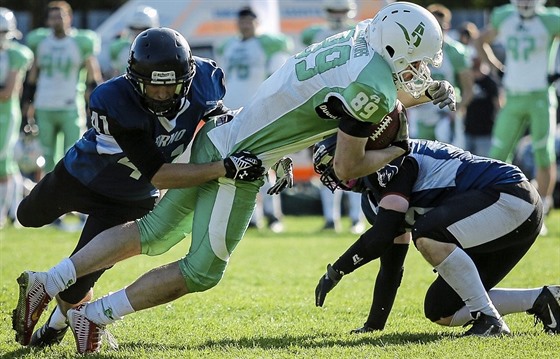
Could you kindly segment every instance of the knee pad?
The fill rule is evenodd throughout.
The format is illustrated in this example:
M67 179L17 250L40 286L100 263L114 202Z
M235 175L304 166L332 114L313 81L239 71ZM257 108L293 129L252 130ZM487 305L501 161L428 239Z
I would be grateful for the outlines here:
M185 257L179 263L182 274L187 286L189 293L198 292L202 292L210 289L217 285L222 279L227 263L217 259L209 266L205 266L205 270L203 270L194 265Z

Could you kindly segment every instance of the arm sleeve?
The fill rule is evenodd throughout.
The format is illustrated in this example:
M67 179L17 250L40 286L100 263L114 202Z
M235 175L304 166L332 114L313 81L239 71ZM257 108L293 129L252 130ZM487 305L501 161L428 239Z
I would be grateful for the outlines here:
M326 104L329 111L336 116L340 117L340 121L339 126L340 130L347 134L351 136L358 137L368 137L370 133L368 129L370 128L371 123L364 122L354 118L345 109L344 105L338 98L334 97L330 97Z
M399 287L401 283L404 272L404 261L410 244L398 243L400 244L393 244L380 258L380 268L376 280L373 293L373 299L369 314L364 326L372 329L383 330L391 310Z
M345 274L349 274L358 268L381 256L392 244L394 239L402 226L405 218L405 213L380 208L375 225L363 234L333 265L336 270Z

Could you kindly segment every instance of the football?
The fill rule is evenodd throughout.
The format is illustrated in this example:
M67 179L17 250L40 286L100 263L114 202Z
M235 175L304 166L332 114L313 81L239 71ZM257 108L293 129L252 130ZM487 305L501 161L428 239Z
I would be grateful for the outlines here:
M399 130L400 126L399 116L403 115L406 116L406 109L398 99L394 110L384 117L378 124L374 124L370 126L370 135L366 143L365 150L375 150L388 147L395 139Z

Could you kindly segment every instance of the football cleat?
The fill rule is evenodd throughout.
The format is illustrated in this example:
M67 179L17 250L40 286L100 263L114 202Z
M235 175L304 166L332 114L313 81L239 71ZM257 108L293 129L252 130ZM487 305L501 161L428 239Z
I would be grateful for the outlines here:
M535 325L540 322L542 322L544 331L548 333L560 333L559 323L560 321L560 286L557 285L553 286L544 286L541 292L535 301L531 309L526 312L529 314L533 314L535 319Z
M370 327L363 325L365 326L355 329L351 330L350 333L351 334L360 334L372 332L377 330L375 329Z
M64 337L68 329L68 325L61 329L55 329L49 326L50 321L54 311L53 311L50 316L46 323L33 333L29 346L36 347L47 347L56 344L60 343Z
M17 305L12 314L12 324L13 328L16 332L15 338L18 343L25 346L29 344L34 328L43 312L52 298L47 293L45 289L46 277L46 273L26 271L24 271L17 280L20 288Z
M106 337L109 345L114 349L119 348L114 337L109 332L105 330L105 325L97 324L86 317L85 313L86 305L88 304L83 304L73 309L70 309L67 313L67 317L75 339L78 353L82 354L87 353L95 353L99 352L104 337Z
M463 334L463 336L478 336L482 337L495 336L508 335L511 333L506 323L501 318L499 319L485 314L481 312L477 312L474 317L474 319L468 322L464 326L471 324L473 325L468 331Z

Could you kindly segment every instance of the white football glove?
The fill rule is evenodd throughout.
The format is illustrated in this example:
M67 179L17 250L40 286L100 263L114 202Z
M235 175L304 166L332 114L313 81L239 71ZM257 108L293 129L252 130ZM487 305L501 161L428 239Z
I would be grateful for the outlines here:
M278 194L287 188L293 188L293 160L289 157L283 157L270 168L276 173L276 180L273 186L267 190L267 194L271 195Z
M434 105L438 105L439 103L439 108L442 109L447 105L451 111L456 111L456 98L454 88L448 81L442 80L444 81L435 81L430 85L426 91L426 96L429 97Z

